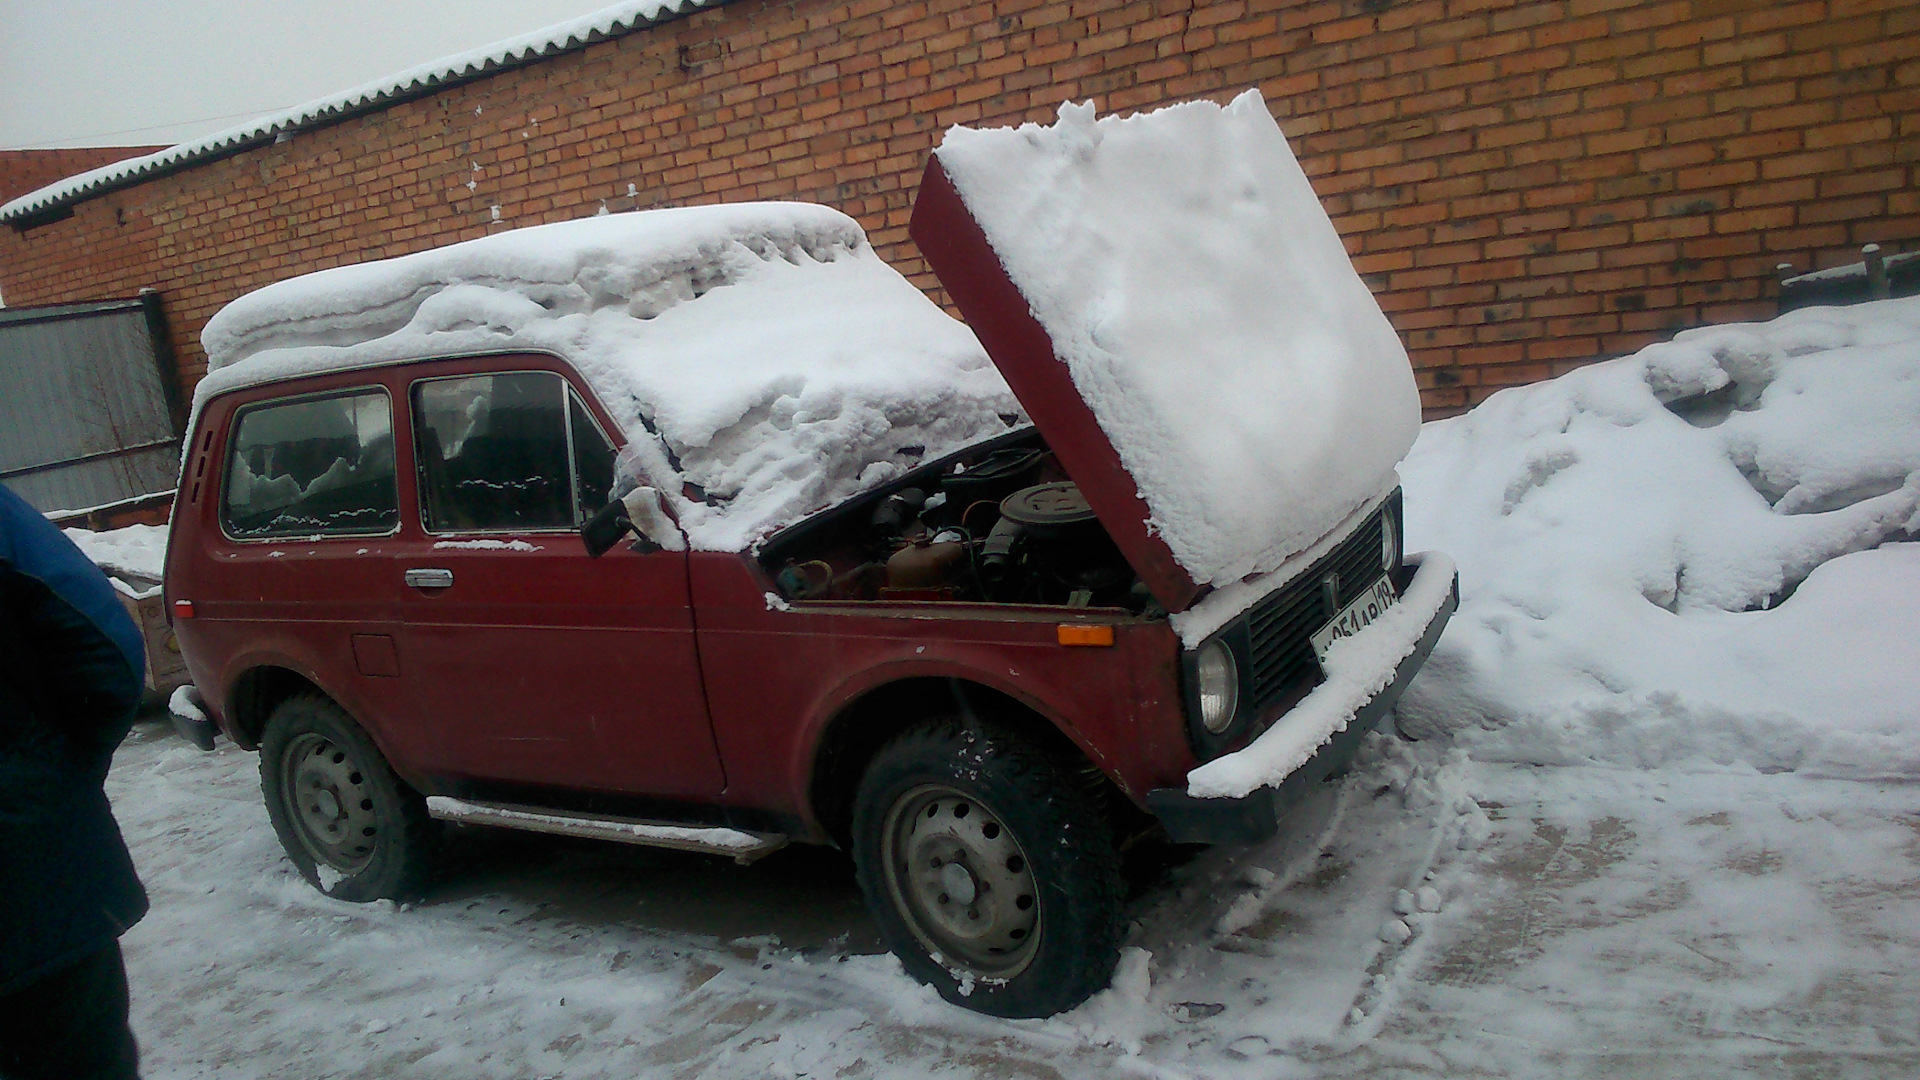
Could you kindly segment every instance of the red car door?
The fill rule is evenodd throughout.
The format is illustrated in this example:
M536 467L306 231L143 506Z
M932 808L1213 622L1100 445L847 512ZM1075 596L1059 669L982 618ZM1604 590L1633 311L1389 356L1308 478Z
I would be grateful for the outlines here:
M420 717L436 731L439 749L430 772L471 782L478 798L492 781L504 799L519 785L674 798L711 798L725 786L699 675L685 553L640 553L621 546L596 561L586 555L577 524L608 499L614 450L576 389L543 357L511 357L464 364L425 367L407 393L418 496L418 531L408 529L395 564L404 584L400 649Z

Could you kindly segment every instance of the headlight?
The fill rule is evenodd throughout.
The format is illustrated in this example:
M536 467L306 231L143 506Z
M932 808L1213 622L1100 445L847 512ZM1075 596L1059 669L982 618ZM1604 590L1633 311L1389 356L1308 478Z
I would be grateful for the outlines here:
M1398 525L1392 507L1390 506L1382 511L1382 567L1390 573L1396 568L1397 542Z
M1197 657L1196 666L1198 697L1201 723L1210 734L1219 735L1231 725L1237 708L1238 676L1233 654L1224 642L1216 641L1202 650Z

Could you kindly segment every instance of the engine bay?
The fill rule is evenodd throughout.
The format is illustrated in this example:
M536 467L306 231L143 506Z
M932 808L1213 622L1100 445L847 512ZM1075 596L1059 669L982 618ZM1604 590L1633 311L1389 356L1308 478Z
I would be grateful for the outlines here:
M1118 608L1147 616L1162 611L1037 431L1029 427L919 467L885 487L817 515L768 539L758 557L788 601L996 603Z

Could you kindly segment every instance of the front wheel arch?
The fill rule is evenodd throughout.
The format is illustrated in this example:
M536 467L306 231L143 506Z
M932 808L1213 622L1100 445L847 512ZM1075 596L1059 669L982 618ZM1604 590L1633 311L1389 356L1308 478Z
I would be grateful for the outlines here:
M1112 783L1051 720L1019 700L986 685L958 678L916 677L888 683L868 691L840 710L817 743L809 778L808 803L815 819L836 845L845 848L851 840L854 801L860 780L873 758L890 740L929 717L945 716L989 722L1081 763L1087 782ZM1104 800L1109 803L1128 801L1115 790Z

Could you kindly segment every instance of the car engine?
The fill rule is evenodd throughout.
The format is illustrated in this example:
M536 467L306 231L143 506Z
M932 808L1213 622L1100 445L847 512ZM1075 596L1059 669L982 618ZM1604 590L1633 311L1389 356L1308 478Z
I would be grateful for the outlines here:
M759 554L786 599L797 601L964 602L1123 608L1141 615L1158 608L1081 493L1035 433L1029 430L918 469L890 486L812 518L770 539Z

